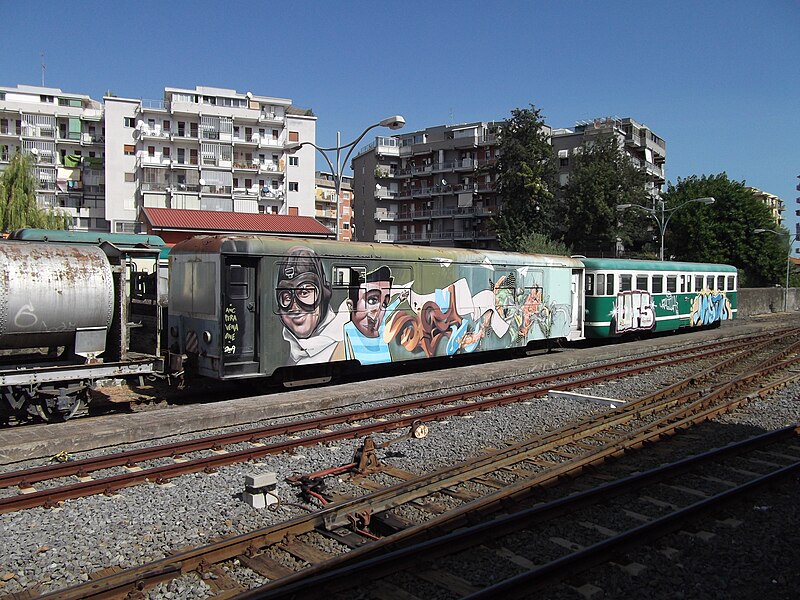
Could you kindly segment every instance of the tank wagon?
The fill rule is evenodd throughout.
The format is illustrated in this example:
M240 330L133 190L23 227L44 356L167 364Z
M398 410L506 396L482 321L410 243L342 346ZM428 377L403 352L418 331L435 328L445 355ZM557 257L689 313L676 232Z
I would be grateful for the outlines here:
M734 318L737 311L737 270L734 266L714 264L587 258L581 257L581 261L585 266L585 299L586 313L585 332L587 338L609 338L720 325L722 321Z
M524 347L583 337L583 263L570 257L516 254L464 249L448 249L233 235L194 238L175 245L170 252L170 304L168 342L170 369L220 380L266 377L283 368L284 379L305 381L329 378L331 365L344 360L366 365L431 358L464 353Z
M49 421L67 419L86 406L90 389L102 380L134 377L163 371L160 334L162 320L157 265L162 247L148 244L161 238L126 240L110 235L91 241L77 242L73 239L43 241L48 235L42 230L27 230L13 233L14 239L0 241L0 415L0 421L23 420L35 415Z

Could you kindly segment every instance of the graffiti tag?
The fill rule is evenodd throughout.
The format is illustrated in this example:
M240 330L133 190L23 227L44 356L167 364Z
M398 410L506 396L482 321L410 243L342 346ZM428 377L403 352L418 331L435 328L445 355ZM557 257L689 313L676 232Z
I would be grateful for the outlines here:
M699 326L708 325L717 321L722 321L731 318L732 312L730 300L725 296L724 292L718 292L704 291L696 296L692 304L690 322L692 326Z
M225 344L223 351L226 354L231 354L235 353L236 347L234 343L236 339L239 330L238 317L235 307L229 304L225 309L224 314L224 324L223 339Z
M621 292L617 294L614 312L617 333L638 330L643 330L652 329L655 324L655 315L650 292L636 290L632 291Z

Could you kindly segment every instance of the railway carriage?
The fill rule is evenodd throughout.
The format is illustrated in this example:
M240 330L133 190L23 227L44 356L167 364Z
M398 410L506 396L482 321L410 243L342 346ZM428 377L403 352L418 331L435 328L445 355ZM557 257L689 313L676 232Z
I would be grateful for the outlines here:
M585 330L587 338L608 338L689 328L717 326L723 321L734 318L737 311L737 270L734 266L696 263L649 261L616 259L580 258L585 266L585 297L586 315Z
M583 337L582 262L566 257L514 254L466 249L450 249L230 235L193 238L175 245L170 252L170 305L168 346L171 369L220 380L269 376L286 366L287 379L327 379L330 365L343 360L366 365L454 355L462 353L525 347L559 339L579 339Z

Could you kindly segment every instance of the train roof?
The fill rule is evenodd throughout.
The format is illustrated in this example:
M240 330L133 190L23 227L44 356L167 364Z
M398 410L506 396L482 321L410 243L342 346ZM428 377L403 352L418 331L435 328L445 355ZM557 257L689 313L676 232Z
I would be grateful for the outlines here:
M61 242L79 244L100 244L106 241L119 247L144 245L147 246L165 246L164 240L158 236L143 234L133 234L62 230L54 230L26 228L13 231L9 235L9 239L29 241Z
M645 271L716 272L737 272L737 268L731 265L706 263L627 259L607 258L588 258L580 257L586 268L594 270L622 270Z
M579 268L583 266L580 260L566 256L555 255L511 253L489 250L359 242L248 235L220 235L216 236L198 236L178 243L171 249L171 255L199 253L214 253L260 255L282 255L295 246L303 246L313 249L320 257L331 258L341 257L353 259L397 261L420 260L447 260L459 263L483 264L488 261L494 264L508 263L517 264L524 262L543 266Z

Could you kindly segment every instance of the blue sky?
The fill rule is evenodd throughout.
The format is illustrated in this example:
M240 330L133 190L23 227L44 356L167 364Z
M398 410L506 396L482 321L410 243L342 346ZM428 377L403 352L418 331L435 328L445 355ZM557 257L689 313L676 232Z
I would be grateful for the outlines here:
M368 125L395 113L407 118L406 131L444 124L505 119L513 108L535 105L552 127L572 127L576 121L608 116L631 117L646 125L667 142L666 178L674 183L680 177L726 172L729 177L780 196L787 204L786 216L794 228L800 157L800 4L799 0L551 1L322 1L228 3L202 0L74 2L0 0L6 26L0 40L0 85L42 84L41 53L45 53L45 85L101 99L108 90L121 97L161 99L164 87L215 86L292 99L296 106L312 109L317 116L317 144L333 147L338 130L344 143L353 140Z

